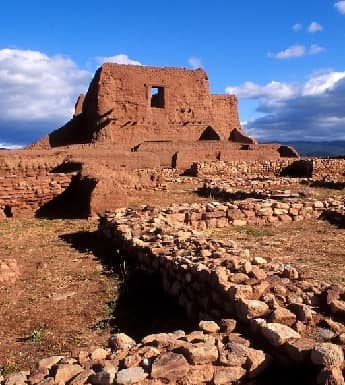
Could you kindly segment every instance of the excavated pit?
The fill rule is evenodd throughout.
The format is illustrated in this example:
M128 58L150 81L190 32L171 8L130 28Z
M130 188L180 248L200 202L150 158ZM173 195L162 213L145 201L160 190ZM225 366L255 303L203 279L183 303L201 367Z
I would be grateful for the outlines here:
M164 292L159 275L152 275L137 269L131 269L125 278L122 284L114 313L114 327L120 331L125 333L134 338L137 342L147 335L157 333L166 333L173 332L177 330L183 330L187 333L197 329L198 325L198 319L188 319L183 308L177 304L173 297Z

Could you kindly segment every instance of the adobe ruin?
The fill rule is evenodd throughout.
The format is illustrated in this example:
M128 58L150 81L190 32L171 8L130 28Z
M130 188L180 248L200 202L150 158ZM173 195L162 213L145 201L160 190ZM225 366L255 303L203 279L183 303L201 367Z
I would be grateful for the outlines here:
M126 191L141 185L154 187L162 168L175 168L181 173L190 172L195 162L224 161L270 161L289 160L300 157L293 148L276 144L259 144L243 132L239 120L237 99L235 95L215 95L210 93L207 73L201 69L193 70L169 67L162 68L106 63L97 70L86 95L80 95L76 103L74 117L63 126L22 150L4 151L0 155L0 186L3 191L0 195L0 215L7 217L18 216L47 215L46 209L51 207L50 201L61 204L67 211L78 202L82 215L96 215L97 211L125 206ZM138 168L146 170L143 174Z
M237 98L233 95L216 95L210 94L207 73L201 69L193 70L166 67L162 68L107 63L98 69L89 87L87 94L79 97L75 107L75 114L72 120L59 130L55 131L38 143L44 142L52 147L80 143L96 142L118 143L133 147L145 141L185 141L214 140L229 141L252 144L256 142L244 134L241 128L237 108Z
M238 104L236 95L220 95L210 94L208 78L204 69L191 70L180 68L167 67L163 68L107 63L97 70L86 95L80 95L75 106L75 114L67 124L33 144L31 148L50 148L75 144L96 143L100 145L115 145L114 150L149 151L158 155L162 166L176 166L179 162L182 169L193 161L224 159L224 160L247 159L276 159L282 157L298 157L297 152L287 146L273 145L268 146L258 145L256 141L244 133L241 127L238 112ZM192 151L194 160L187 156Z

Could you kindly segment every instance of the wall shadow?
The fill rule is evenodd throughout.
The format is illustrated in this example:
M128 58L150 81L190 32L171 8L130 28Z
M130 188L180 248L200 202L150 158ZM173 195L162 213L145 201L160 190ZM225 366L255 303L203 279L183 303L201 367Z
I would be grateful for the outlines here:
M95 258L99 260L104 267L104 274L111 274L117 277L119 284L118 298L114 298L115 305L112 316L109 322L112 332L123 332L129 335L137 341L141 340L145 336L149 334L163 332L171 332L181 329L187 332L197 329L198 320L189 320L182 306L178 305L175 299L164 291L161 279L159 275L151 275L137 268L133 265L129 264L127 260L100 238L97 231L91 232L80 232L65 234L60 236L61 239L79 251L84 252L92 252Z

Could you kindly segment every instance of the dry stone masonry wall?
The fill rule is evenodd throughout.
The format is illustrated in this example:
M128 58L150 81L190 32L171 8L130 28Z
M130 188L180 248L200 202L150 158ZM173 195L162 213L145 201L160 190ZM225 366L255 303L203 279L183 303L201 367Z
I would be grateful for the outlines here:
M306 273L300 272L291 266L249 255L248 251L240 248L232 241L222 242L207 238L201 233L184 224L185 214L191 209L186 206L182 207L171 207L161 210L145 207L140 210L121 209L115 213L105 213L100 218L99 230L120 254L133 261L135 265L149 272L159 274L165 290L172 295L191 317L197 316L201 319L235 318L246 330L247 338L254 339L265 352L269 352L277 361L286 365L320 368L317 384L343 384L342 372L344 365L345 326L342 322L345 312L345 287L316 282ZM320 331L327 329L331 333L331 337L320 337ZM218 383L213 376L213 384Z
M268 177L279 176L285 173L289 176L306 177L316 179L321 179L342 180L345 176L345 160L341 159L305 159L301 160L291 159L281 159L277 160L231 161L220 161L198 162L193 163L191 167L191 172L194 176L205 177L217 177L222 176L223 179L227 178L242 177Z
M271 362L270 357L261 350L253 348L248 340L236 331L236 321L232 319L224 319L218 324L212 321L200 321L199 329L187 334L183 330L178 330L171 333L159 333L146 336L138 343L128 336L122 333L114 334L109 341L110 349L96 348L89 351L82 350L73 357L61 356L53 356L39 360L36 371L19 373L11 376L4 381L5 385L23 384L96 385L128 385L132 384L145 385L161 385L165 384L196 385L208 384L221 385L236 383L247 378L252 380L264 372L269 366Z

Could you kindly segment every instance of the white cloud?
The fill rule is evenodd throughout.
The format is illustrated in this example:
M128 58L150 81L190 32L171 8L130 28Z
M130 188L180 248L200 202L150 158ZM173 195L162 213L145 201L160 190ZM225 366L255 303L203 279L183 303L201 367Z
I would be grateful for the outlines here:
M341 1L336 2L334 5L338 11L339 13L344 14L345 14L345 0L341 0Z
M303 83L293 83L272 81L264 85L259 85L253 82L248 81L239 86L228 86L225 90L227 94L235 94L241 99L258 99L273 100L277 101L290 99L298 96L319 95L333 88L337 82L345 77L345 72L328 71L326 72L318 72L309 77L307 81Z
M86 89L92 74L84 70L79 69L73 61L61 55L49 56L38 51L11 49L0 49L0 121L39 121L62 122L72 116L74 104L78 95Z
M321 53L325 51L325 48L321 46L320 46L317 44L312 44L309 48L308 54L311 55L316 55Z
M312 95L318 95L322 94L328 90L333 89L337 82L345 77L345 72L341 72L331 71L332 72L317 73L312 76L302 85L300 94L303 96Z
M72 117L76 100L80 93L85 93L92 77L92 73L81 68L69 58L61 55L50 56L42 52L30 50L12 49L0 49L0 143L20 144L29 143L43 135L61 126ZM109 61L125 64L141 64L131 59L126 55L120 54L107 58L97 58L98 62Z
M298 23L297 23L292 26L292 30L295 32L298 32L302 30L303 26L302 24Z
M4 143L0 142L0 149L18 149L23 147L24 146L12 144L8 143Z
M188 62L191 68L194 69L203 68L203 66L200 58L194 57L192 57L188 59Z
M283 99L288 98L292 96L296 93L295 89L295 85L291 84L274 81L262 86L261 86L249 81L238 87L232 87L230 86L226 88L226 93L231 94L236 94L239 98L248 99L255 99L259 98L272 99Z
M249 81L238 87L227 87L226 92L235 93L242 99L256 99L258 103L257 112L263 116L248 122L246 129L250 135L262 140L278 140L282 141L291 140L330 140L345 139L345 72L329 70L312 74L305 82L294 83L271 82L264 85L258 85Z
M67 121L72 117L77 96L81 93L85 92L92 76L89 72L79 68L72 60L64 56L58 55L50 56L38 51L0 48L0 142L7 146L29 143L41 136L55 129Z
M129 58L128 55L124 54L117 54L117 55L106 57L97 57L96 60L98 64L98 65L102 65L103 63L107 63L107 62L120 64L131 65L142 65L140 62Z
M323 26L318 23L314 21L312 22L311 23L308 28L308 31L311 33L321 32L323 30Z
M291 46L284 50L277 53L268 53L268 57L281 60L296 58L299 58L308 55L316 55L321 53L325 51L325 48L316 44L312 44L309 48L304 46L305 45L295 45Z
M269 53L268 56L272 58L281 59L285 59L301 57L305 55L306 54L306 50L305 46L301 45L293 45L284 50L277 53Z

